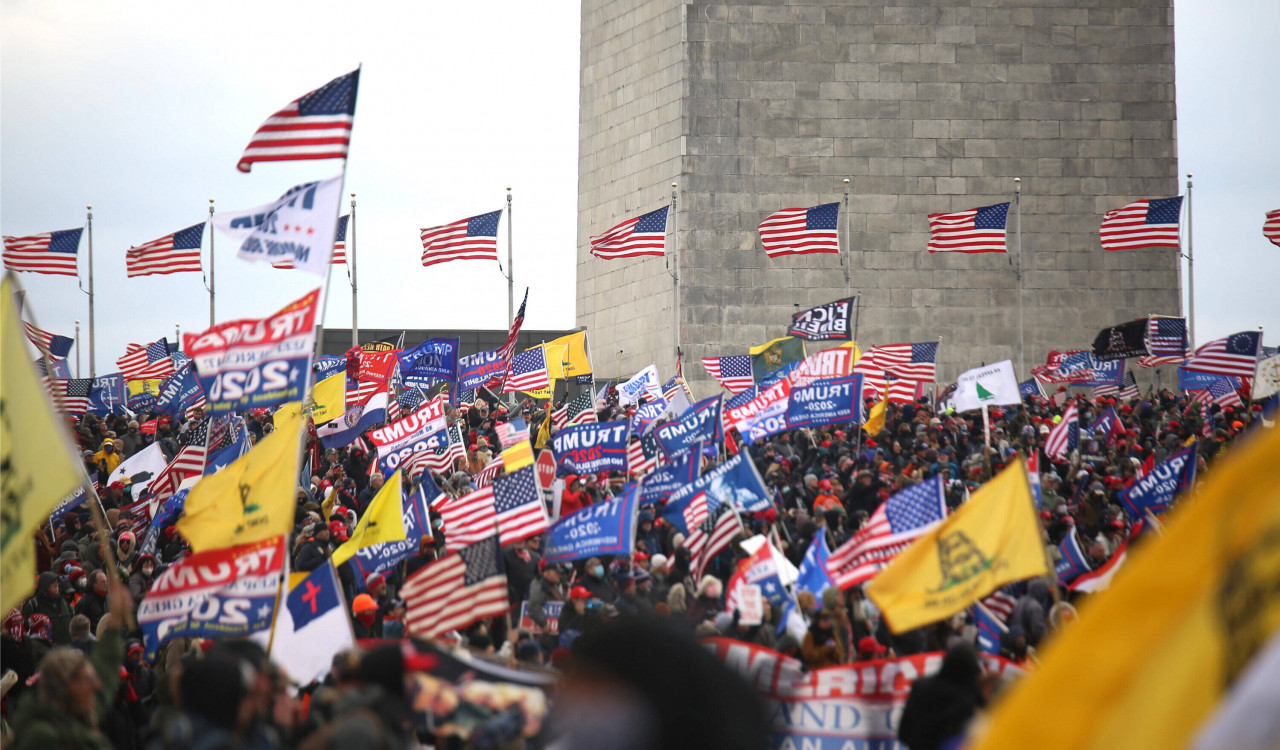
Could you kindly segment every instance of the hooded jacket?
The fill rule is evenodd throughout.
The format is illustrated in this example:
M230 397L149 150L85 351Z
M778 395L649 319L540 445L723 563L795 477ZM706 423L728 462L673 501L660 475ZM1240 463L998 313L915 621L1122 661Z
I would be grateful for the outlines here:
M24 604L23 613L27 618L36 613L43 614L49 618L52 629L52 641L54 645L68 645L71 641L69 629L70 620L73 614L70 606L61 595L51 598L47 596L46 591L49 585L58 581L57 575L49 570L40 574L35 595Z

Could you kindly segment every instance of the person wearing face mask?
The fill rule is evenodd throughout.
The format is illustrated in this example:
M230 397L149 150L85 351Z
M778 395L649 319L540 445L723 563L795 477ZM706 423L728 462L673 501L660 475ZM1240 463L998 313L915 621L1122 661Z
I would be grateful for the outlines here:
M116 449L115 442L110 439L104 439L100 445L100 449L93 457L94 465L98 472L98 481L101 486L107 486L112 472L118 467L122 460Z
M141 601L151 587L158 562L153 554L141 554L134 565L134 571L128 582L130 592L135 601Z
M144 441L139 429L139 424L136 420L128 422L126 433L120 439L121 449L120 451L125 458L131 457L144 447Z
M605 577L605 568L599 558L593 557L588 559L584 567L585 576L580 584L590 591L593 597L607 603L613 603L617 598L618 594L616 589Z
M88 589L77 604L75 614L84 614L89 618L91 630L96 631L99 621L108 610L108 582L106 573L102 570L96 570L89 574Z

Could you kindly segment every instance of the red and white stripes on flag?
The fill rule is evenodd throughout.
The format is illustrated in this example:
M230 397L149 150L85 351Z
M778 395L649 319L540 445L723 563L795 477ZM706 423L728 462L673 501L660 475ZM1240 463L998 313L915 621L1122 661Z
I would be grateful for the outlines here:
M49 232L23 237L3 236L3 260L5 268L14 271L59 275L78 276L77 253L83 229L72 229Z
M500 544L504 545L520 541L545 532L548 527L548 517L537 480L535 467L531 465L493 480L494 504L500 539Z
M146 345L129 344L124 355L116 360L125 380L161 379L172 377L175 371L172 359L167 347L167 340L163 338Z
M475 487L483 487L491 482L504 469L504 460L501 454L497 454L473 479L473 483Z
M88 378L80 379L46 379L46 388L56 409L65 414L70 415L82 414L89 409L93 379Z
M827 561L827 570L838 587L844 590L869 580L890 563L894 557L913 542L943 522L947 512L942 482L938 477L918 484L909 486L896 493L878 507L864 526L847 541L831 553Z
M1062 462L1066 460L1071 449L1076 446L1071 444L1078 441L1079 426L1078 421L1078 410L1076 405L1073 401L1066 408L1059 423L1052 428L1045 442L1044 449L1046 457L1055 462Z
M707 373L732 394L738 394L753 387L754 379L750 355L735 355L722 357L704 357L701 361Z
M553 410L551 415L552 427L557 431L564 429L568 424L568 405L567 403L557 409Z
M936 378L936 368L937 342L926 342L918 344L897 344L874 346L866 352L863 359L885 371L889 375L901 379L917 381L933 382Z
M445 225L421 229L420 238L424 248L421 258L424 267L457 260L492 260L497 262L497 229L502 210L465 218Z
M838 221L839 203L831 203L807 208L790 208L777 211L766 218L758 227L762 243L768 257L774 258L790 255L798 255L818 253L838 253L840 249L838 239Z
M997 616L1002 622L1006 622L1016 606L1017 598L1001 588L995 591L981 602L992 614Z
M535 391L551 387L545 355L544 347L540 345L519 353L512 358L504 385L504 393L516 391Z
M305 160L336 158L346 159L353 125L360 70L348 73L295 100L269 117L253 135L237 165L241 172L250 172L253 163L264 161Z
M1263 227L1263 234L1269 241L1280 247L1280 209L1267 211Z
M74 340L41 329L26 321L22 321L24 332L26 336L41 354L52 359L65 359Z
M1255 374L1262 335L1259 331L1245 331L1211 341L1199 347L1183 366L1186 370L1251 379Z
M695 579L701 579L707 567L717 554L726 547L740 534L742 529L741 522L735 510L729 504L723 504L718 507L713 518L709 515L705 493L699 493L685 510L686 520L691 517L700 519L697 524L688 523L690 533L683 545L689 550L692 567L692 573Z
M492 537L449 554L426 566L408 578L400 593L407 605L405 623L408 634L426 638L437 637L450 631L466 627L479 620L504 616L508 607L507 582L497 537Z
M197 224L131 248L126 253L126 262L127 274L129 278L148 275L159 275L183 272L201 272L201 248L205 222Z
M1146 248L1180 248L1179 236L1181 197L1160 199L1142 199L1106 213L1100 227L1100 238L1102 247L1109 251Z
M154 478L149 487L157 502L162 502L174 494L184 481L189 477L201 475L204 471L207 452L205 444L182 446L171 463Z
M441 516L443 531L446 537L446 548L452 551L478 542L497 533L493 487L484 487L461 497L453 498L443 494L432 501L432 508Z
M667 221L669 206L665 206L657 210L625 221L615 226L604 233L590 238L591 254L599 258L608 260L644 256L664 256Z
M929 214L930 236L928 247L929 253L942 252L981 253L995 252L1007 253L1006 236L1006 225L1009 203L1002 203L958 212Z

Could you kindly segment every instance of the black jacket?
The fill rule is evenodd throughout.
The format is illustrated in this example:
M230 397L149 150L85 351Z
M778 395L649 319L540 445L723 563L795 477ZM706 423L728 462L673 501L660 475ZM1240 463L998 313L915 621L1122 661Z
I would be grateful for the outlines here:
M932 750L941 746L943 742L962 733L983 701L977 682L981 672L976 653L970 644L960 644L948 650L937 675L916 680L903 711L898 732L898 739L911 750Z

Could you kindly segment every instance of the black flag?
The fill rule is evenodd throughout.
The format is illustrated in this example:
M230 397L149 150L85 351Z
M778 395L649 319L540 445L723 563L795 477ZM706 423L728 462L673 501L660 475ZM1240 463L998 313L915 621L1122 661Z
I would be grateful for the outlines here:
M794 314L792 326L788 330L789 335L810 341L852 340L852 314L857 301L857 296L835 301Z
M1093 343L1093 354L1099 360L1105 361L1148 355L1145 339L1147 322L1145 318L1104 329L1098 334Z

